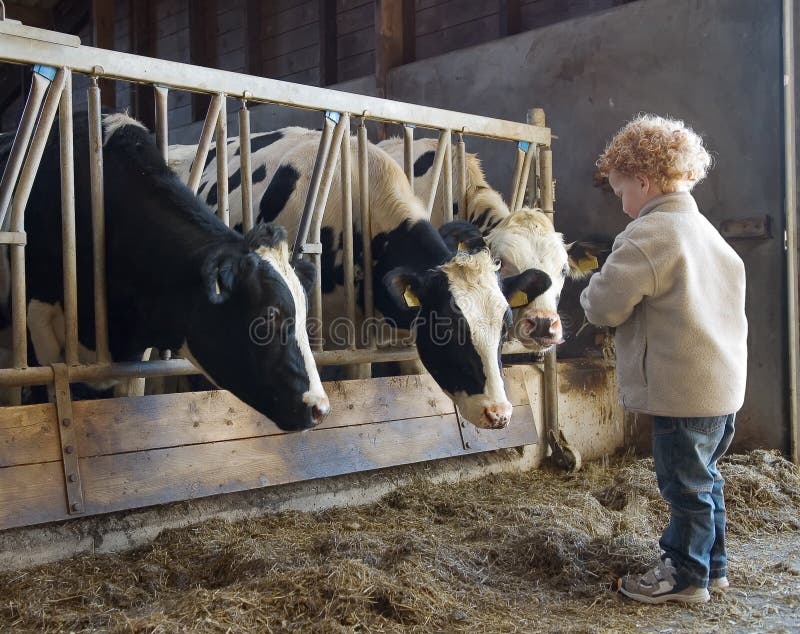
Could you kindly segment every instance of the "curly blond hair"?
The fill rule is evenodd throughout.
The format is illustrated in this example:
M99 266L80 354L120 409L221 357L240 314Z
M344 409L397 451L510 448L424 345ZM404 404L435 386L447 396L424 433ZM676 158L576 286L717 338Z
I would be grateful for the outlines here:
M690 189L705 177L711 164L711 156L704 147L702 138L682 121L648 114L641 114L622 127L609 143L596 163L601 175L607 177L610 171L615 170L625 176L644 175L651 179L665 192L675 191L679 184L686 184Z

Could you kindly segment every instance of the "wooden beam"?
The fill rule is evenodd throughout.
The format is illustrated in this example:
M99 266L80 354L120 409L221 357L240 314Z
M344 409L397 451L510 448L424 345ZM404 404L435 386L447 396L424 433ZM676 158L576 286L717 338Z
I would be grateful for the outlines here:
M155 26L155 9L154 0L130 0L130 33L131 51L136 54L151 57L156 57ZM141 121L152 131L155 126L155 114L154 91L151 85L136 84L132 88L132 100L134 116Z
M402 0L403 26L403 58L402 63L407 64L416 61L416 8L414 0Z
M54 16L52 10L35 7L27 6L13 2L4 2L7 18L21 21L25 25L38 28L53 30L55 26Z
M247 74L259 76L263 76L264 70L264 52L262 41L263 36L261 27L264 14L264 2L261 0L247 0L245 11L246 50L246 70Z
M115 23L114 0L92 0L92 16L93 42L95 47L113 50L115 49ZM102 105L112 108L116 108L116 85L113 81L101 80L100 84Z
M503 37L521 32L521 4L520 0L499 0L499 36Z
M320 78L320 86L335 84L338 80L337 10L337 3L326 0L319 0L319 36L320 58L319 64Z
M387 97L387 79L389 71L403 63L403 46L404 42L403 33L403 0L375 0L375 28L376 32L375 61L376 67L375 71L377 96L382 97Z
M217 67L217 0L189 0L190 38L190 63L207 67ZM206 115L210 101L210 95L194 94L192 98L192 111L193 121L202 120Z

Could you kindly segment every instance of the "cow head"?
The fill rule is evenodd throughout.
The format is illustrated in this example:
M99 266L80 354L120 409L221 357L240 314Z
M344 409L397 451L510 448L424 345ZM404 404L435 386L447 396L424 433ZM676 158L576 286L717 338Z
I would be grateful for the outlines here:
M486 238L493 256L499 260L501 277L509 277L525 271L535 270L547 275L552 283L546 291L536 296L530 296L530 302L514 310L514 335L525 347L534 351L541 352L562 341L563 330L558 313L558 303L566 278L583 278L598 263L589 252L582 249L583 243L575 243L565 246L562 235L555 231L549 218L539 210L524 208L505 217Z
M437 383L452 399L463 417L480 428L502 428L509 422L512 408L505 394L501 373L500 353L511 324L511 312L496 272L497 267L485 249L475 253L464 251L456 254L449 262L421 273L402 268L393 269L384 276L384 283L395 301L401 308L411 307L418 311L414 324L417 349L422 362ZM514 278L508 286L509 294L520 293L536 295L549 284L549 279L537 272Z
M329 411L329 400L323 389L311 351L306 328L306 291L313 277L313 266L300 261L296 271L290 266L285 229L274 224L260 224L248 233L234 250L227 244L206 256L202 271L203 294L191 319L183 352L193 359L209 378L276 422L281 429L293 431L307 429L319 423Z

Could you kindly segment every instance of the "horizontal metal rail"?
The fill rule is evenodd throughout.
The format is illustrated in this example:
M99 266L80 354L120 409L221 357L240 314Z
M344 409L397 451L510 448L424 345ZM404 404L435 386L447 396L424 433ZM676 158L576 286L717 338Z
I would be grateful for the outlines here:
M526 124L372 97L197 66L85 46L76 47L14 35L14 25L7 25L0 41L0 60L24 64L52 64L54 60L78 73L141 83L165 85L171 88L213 94L221 93L238 98L246 97L251 102L271 103L321 111L330 110L385 122L404 122L423 127L441 129L457 129L470 135L549 145L551 137L549 129Z

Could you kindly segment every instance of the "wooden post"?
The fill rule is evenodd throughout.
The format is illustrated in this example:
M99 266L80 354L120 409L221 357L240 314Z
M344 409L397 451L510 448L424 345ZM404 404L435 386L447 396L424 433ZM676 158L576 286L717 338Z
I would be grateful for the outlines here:
M402 65L406 58L404 47L406 40L404 36L404 5L412 0L375 0L375 31L376 35L375 54L375 65L376 97L388 98L388 73L392 68ZM383 140L388 136L386 124L379 124L378 129L378 140Z
M520 0L500 0L499 5L499 35L502 37L515 34L520 32L521 18L521 5Z
M190 63L207 67L217 67L217 0L189 0L190 40ZM192 108L193 120L197 121L203 118L208 110L211 97L207 94L193 94L192 99Z
M319 35L320 57L319 67L320 75L320 86L327 86L338 82L338 59L336 7L337 3L326 0L319 0Z
M131 51L136 54L151 57L156 57L155 32L155 8L153 0L130 0L130 33ZM142 122L148 129L153 130L155 125L154 100L153 86L144 84L132 84L132 100L134 116Z
M115 36L114 27L115 23L114 0L92 0L92 14L93 42L95 47L111 50L115 50ZM109 80L100 79L99 84L101 92L102 105L114 109L116 105L116 95L115 84Z
M261 27L263 18L263 7L264 3L260 0L247 0L245 11L245 33L246 47L245 51L246 59L246 70L247 74L259 76L263 76L264 60L264 53L262 43L262 31Z

